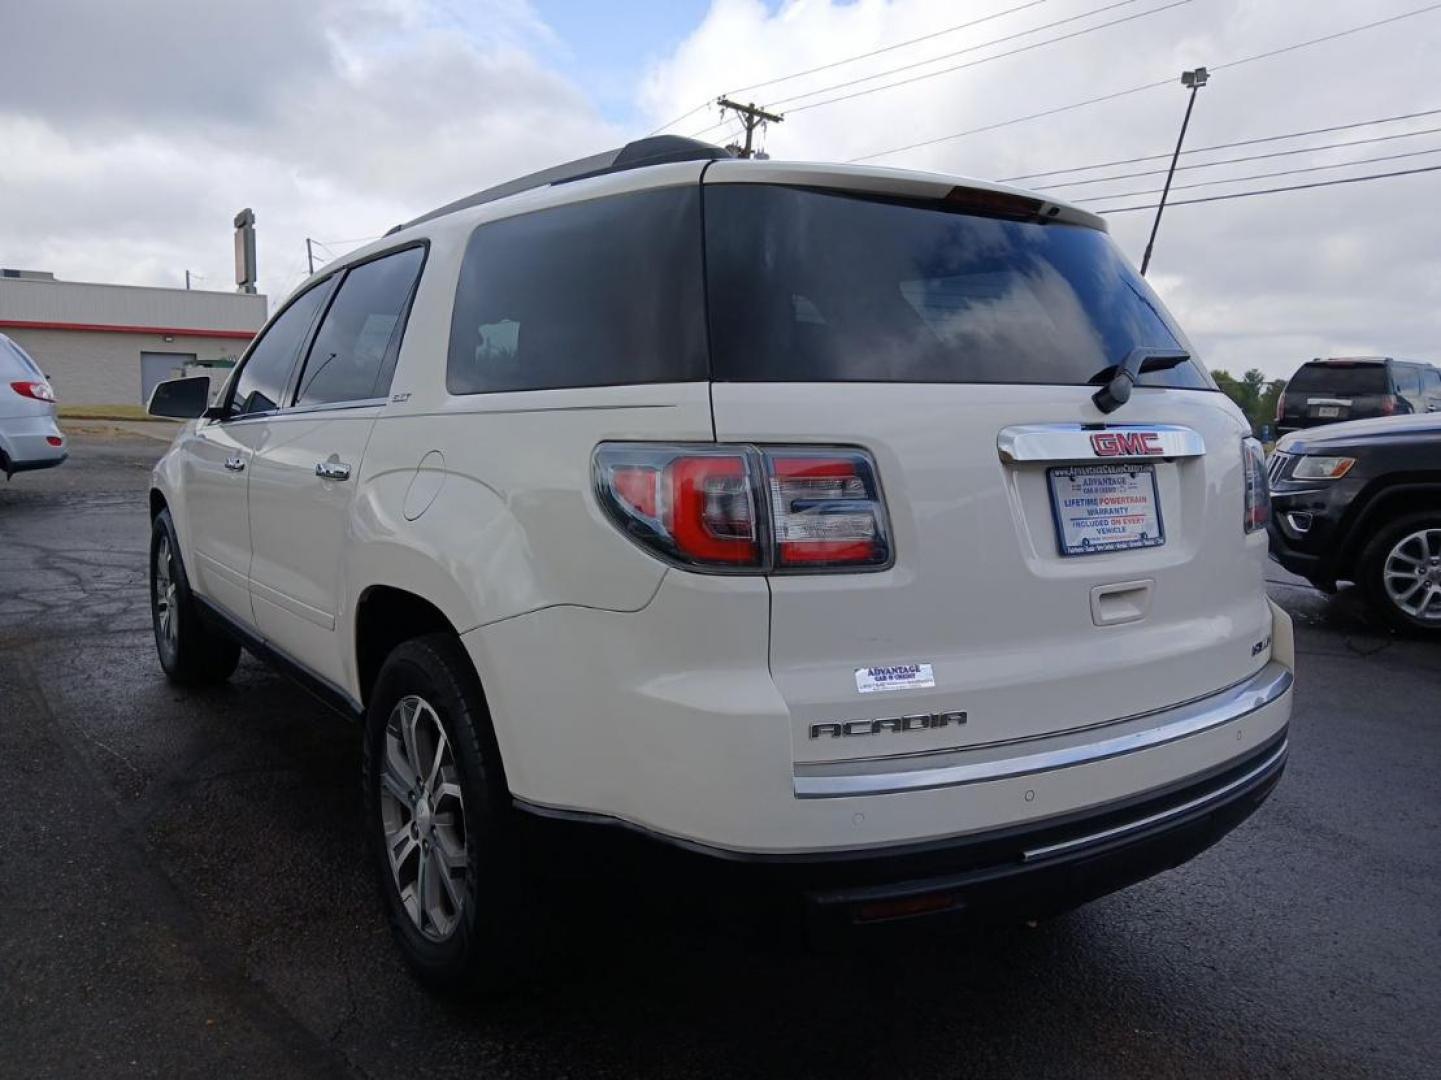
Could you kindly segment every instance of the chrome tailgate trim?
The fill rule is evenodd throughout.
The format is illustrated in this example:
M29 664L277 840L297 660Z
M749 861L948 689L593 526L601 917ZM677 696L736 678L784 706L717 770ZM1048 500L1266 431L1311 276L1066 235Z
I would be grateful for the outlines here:
M992 760L878 773L834 774L797 773L793 776L794 794L802 799L850 797L887 794L999 780L1096 762L1155 747L1227 724L1274 703L1291 690L1294 680L1291 670L1273 660L1250 678L1218 693L1154 715L1166 718L1154 726L1078 745Z

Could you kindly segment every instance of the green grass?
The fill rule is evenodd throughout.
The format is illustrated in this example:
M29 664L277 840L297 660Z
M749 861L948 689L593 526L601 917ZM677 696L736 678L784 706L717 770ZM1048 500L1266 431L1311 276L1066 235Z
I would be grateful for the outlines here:
M62 405L58 407L58 414L61 419L94 420L156 421L145 410L143 406L125 404L80 405L70 406Z

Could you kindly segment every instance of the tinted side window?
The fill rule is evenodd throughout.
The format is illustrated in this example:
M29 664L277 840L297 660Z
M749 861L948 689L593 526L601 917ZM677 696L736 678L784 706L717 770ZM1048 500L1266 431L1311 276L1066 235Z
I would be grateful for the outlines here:
M1420 369L1411 365L1394 365L1394 375L1398 393L1402 395L1418 396L1421 392L1420 377Z
M1441 372L1434 368L1423 368L1424 388L1428 393L1441 393Z
M446 385L452 394L697 380L707 378L701 267L699 193L695 187L640 192L543 210L478 226L468 242L454 308Z
M424 248L414 247L356 266L348 272L316 335L300 383L297 404L305 405L366 400L388 394L409 302L424 259Z
M293 301L265 331L259 341L254 345L238 375L231 401L231 415L241 415L267 411L278 408L301 346L316 316L330 293L334 282L333 278L316 285Z

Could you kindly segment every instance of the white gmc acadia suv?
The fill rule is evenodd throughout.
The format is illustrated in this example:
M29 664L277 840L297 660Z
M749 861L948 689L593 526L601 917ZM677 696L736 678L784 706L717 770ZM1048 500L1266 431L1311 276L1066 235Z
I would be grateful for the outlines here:
M514 830L542 818L633 830L701 865L744 864L791 883L810 917L829 927L994 911L1019 919L1057 912L1191 858L1247 816L1271 791L1285 763L1294 661L1290 621L1263 592L1268 501L1262 452L1153 292L1114 248L1100 217L993 183L885 169L746 160L689 140L663 136L490 189L420 217L315 275L275 314L211 405L205 378L162 383L150 411L191 419L153 473L151 574L155 636L166 675L187 684L227 678L244 645L364 723L366 824L387 910L407 959L430 982L455 983L495 972Z

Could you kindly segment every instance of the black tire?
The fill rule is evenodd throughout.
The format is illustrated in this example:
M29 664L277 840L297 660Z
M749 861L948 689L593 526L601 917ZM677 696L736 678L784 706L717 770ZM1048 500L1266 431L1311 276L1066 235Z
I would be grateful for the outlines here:
M1359 559L1359 585L1371 611L1391 627L1404 632L1432 635L1441 634L1441 594L1418 614L1405 610L1387 588L1388 561L1395 581L1394 571L1411 568L1412 563L1404 560L1416 558L1418 588L1441 588L1441 510L1429 510L1395 519L1381 526L1364 546ZM1404 542L1428 531L1432 534L1429 538L1429 549L1422 549L1423 541L1412 540L1408 546ZM1398 555L1398 545L1405 545Z
M366 712L363 763L363 801L368 841L386 915L407 963L426 986L441 990L490 989L504 981L509 969L508 926L513 916L514 860L507 789L493 732L478 679L459 642L452 635L436 633L406 641L389 654L377 677ZM458 785L461 803L442 791ZM413 716L412 741L407 741L404 724ZM446 740L425 736L439 726ZM391 851L405 852L393 868ZM422 767L405 771L413 756ZM425 878L426 867L434 868L435 878ZM422 903L428 891L433 910ZM464 852L463 867L454 856ZM422 878L432 883L422 892Z
M161 666L170 680L183 685L205 685L223 682L233 673L239 662L241 647L238 642L202 618L189 586L173 522L168 510L163 510L154 518L150 548L150 596L153 630Z

